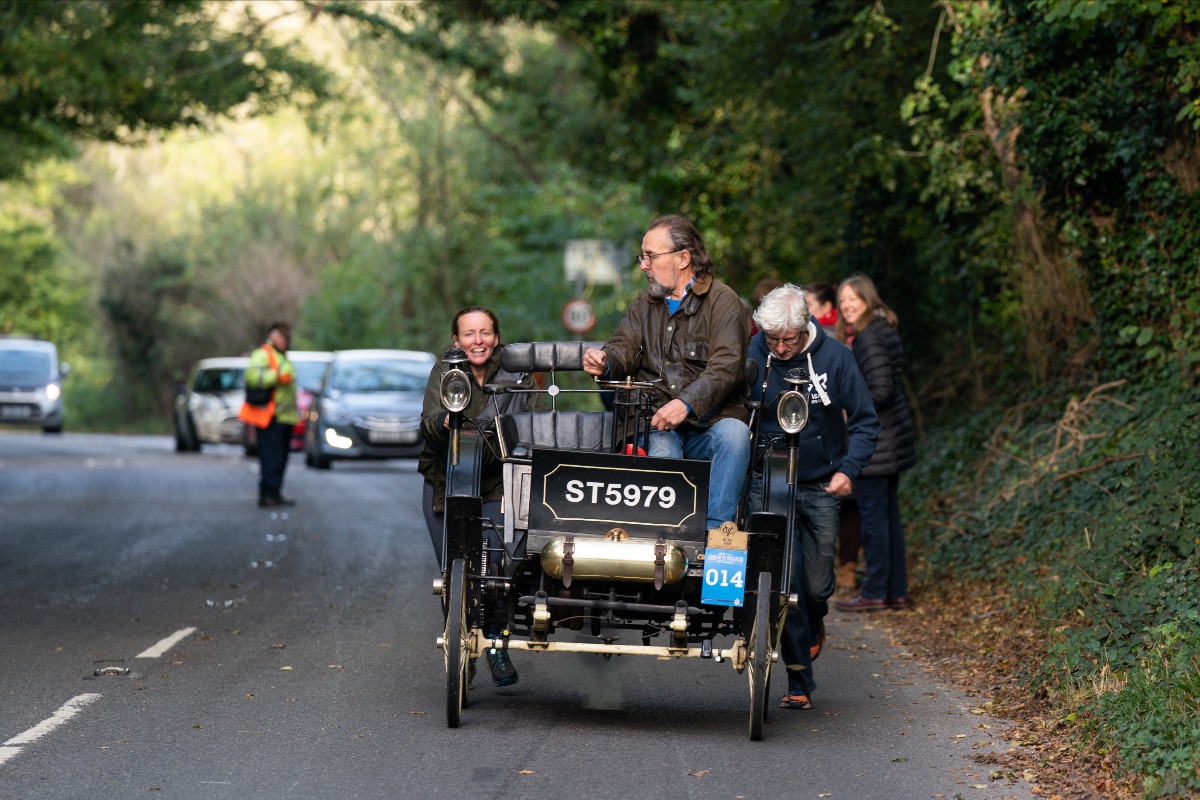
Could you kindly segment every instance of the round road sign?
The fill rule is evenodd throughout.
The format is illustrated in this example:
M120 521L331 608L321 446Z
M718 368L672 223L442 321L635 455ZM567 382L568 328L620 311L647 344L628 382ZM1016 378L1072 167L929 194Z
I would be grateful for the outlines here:
M590 303L583 299L577 298L569 301L564 305L562 312L562 321L565 328L570 332L576 334L583 334L592 330L597 322L597 317Z

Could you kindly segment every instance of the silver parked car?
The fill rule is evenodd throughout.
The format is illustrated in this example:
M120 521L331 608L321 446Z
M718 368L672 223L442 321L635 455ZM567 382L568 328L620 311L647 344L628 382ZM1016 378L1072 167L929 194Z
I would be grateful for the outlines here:
M0 423L11 424L40 425L45 433L58 433L62 431L63 418L62 381L70 371L68 365L59 362L55 344L43 340L0 336Z
M243 423L237 418L245 398L244 375L248 357L222 357L199 360L193 367L186 384L179 386L174 405L174 423L176 450L180 452L199 451L202 445L220 443L241 444L243 440Z
M423 395L430 371L437 360L434 354L422 351L365 349L335 352L320 390L309 409L305 437L305 462L310 467L328 470L333 460L415 457L420 453L422 445L420 429Z

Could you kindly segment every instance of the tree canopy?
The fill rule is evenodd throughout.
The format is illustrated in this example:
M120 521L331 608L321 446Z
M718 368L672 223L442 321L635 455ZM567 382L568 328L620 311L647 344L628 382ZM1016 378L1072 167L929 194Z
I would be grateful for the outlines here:
M212 116L240 109L264 114L288 102L303 102L324 94L325 70L287 44L276 43L263 34L270 22L255 16L253 4L244 4L237 10L195 0L0 0L0 179L15 177L31 161L53 156L72 156L81 143L94 140L133 143L143 140L148 133L183 126L203 126Z

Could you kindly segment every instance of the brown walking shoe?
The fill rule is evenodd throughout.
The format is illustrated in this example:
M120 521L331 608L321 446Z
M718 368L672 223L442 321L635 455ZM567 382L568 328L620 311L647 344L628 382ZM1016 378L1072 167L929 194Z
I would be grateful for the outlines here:
M877 599L867 598L860 594L849 600L839 600L835 602L836 608L841 611L857 612L878 610L888 608L888 602L884 599Z

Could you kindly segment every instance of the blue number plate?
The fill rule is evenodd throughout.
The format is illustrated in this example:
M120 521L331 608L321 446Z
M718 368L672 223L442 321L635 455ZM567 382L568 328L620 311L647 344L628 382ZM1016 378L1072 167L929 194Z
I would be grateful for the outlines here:
M701 603L707 605L742 607L744 603L744 591L747 566L747 551L713 548L705 548L703 586Z

